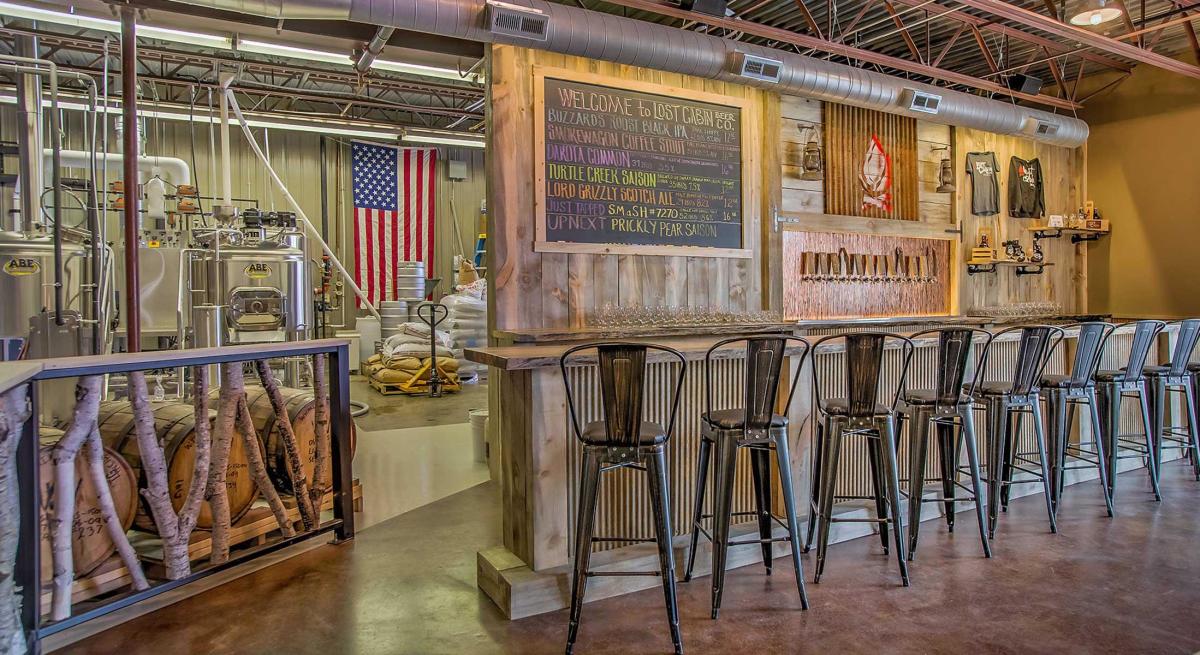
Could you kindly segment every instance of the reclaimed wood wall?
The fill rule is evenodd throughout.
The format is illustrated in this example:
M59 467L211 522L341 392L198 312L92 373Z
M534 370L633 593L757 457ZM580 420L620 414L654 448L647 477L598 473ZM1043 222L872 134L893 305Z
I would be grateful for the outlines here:
M1038 158L1042 164L1046 215L1072 213L1085 203L1085 148L1065 148L1038 143L1028 139L996 134L958 127L955 131L955 172L957 180L956 211L961 221L964 258L978 242L981 229L990 229L995 239L992 245L997 249L1004 240L1019 239L1029 253L1032 246L1031 226L1045 224L1045 219L1008 218L1009 159L1014 156L1027 160ZM1052 263L1041 275L1017 276L1011 267L993 273L964 276L959 292L962 312L1022 302L1047 301L1060 303L1066 313L1086 313L1086 244L1072 245L1069 237L1042 240L1046 261ZM994 152L998 166L1000 213L990 217L976 217L971 214L971 196L969 182L964 173L966 152Z
M779 183L778 140L779 119L778 96L752 88L676 74L498 44L490 50L488 158L490 316L493 330L585 327L596 312L607 305L709 307L736 312L757 311L767 304L762 289L769 259L763 255L763 245L771 236L764 214ZM579 71L611 78L611 85L620 86L622 80L636 80L752 100L742 119L755 122L761 143L746 143L743 147L757 155L755 167L759 190L744 206L754 257L746 259L677 256L540 253L534 251L535 218L534 119L534 68L540 66Z
M898 220L918 220L917 122L914 118L834 103L825 103L824 110L825 205L829 213ZM882 207L868 204L863 182L864 166L874 139L878 140L890 164L890 184Z

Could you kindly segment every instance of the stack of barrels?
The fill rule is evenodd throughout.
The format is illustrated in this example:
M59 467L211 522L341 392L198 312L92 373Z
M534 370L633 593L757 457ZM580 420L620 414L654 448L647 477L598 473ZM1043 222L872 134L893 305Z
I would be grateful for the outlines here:
M137 443L132 410L129 401L102 402L98 425L105 448L104 459L106 475L122 528L157 532L148 505L138 491L148 486ZM192 403L187 401L151 402L157 436L164 449L170 498L176 511L181 508L191 484L196 446L196 419ZM76 461L77 488L73 546L76 577L87 575L115 553L115 545L107 534L95 491L87 470L86 453L81 451ZM271 481L281 494L292 494L293 488L287 456L269 398L262 386L246 386L247 399ZM315 416L316 400L311 390L280 388L296 437L304 472L311 485L317 447ZM232 522L236 522L250 510L260 495L251 475L241 432L233 436L227 468L227 488ZM52 574L48 517L53 508L54 471L50 453L64 432L44 425L40 430L41 452L43 578L48 580ZM211 530L212 515L205 501L198 516L197 529ZM217 390L207 419L215 430ZM328 466L322 487L331 489L332 465Z

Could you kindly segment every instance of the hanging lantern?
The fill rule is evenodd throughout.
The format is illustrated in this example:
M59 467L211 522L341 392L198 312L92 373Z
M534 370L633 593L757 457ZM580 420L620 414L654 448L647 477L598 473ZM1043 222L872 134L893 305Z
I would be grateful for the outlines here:
M816 131L813 127L803 128L809 130L809 138L804 148L802 159L802 172L799 179L810 181L817 181L823 179L823 155L821 147L817 141L816 135Z
M945 148L947 155L943 157L940 163L938 178L939 186L934 190L938 193L951 193L955 191L954 176L952 163L948 155L948 148Z

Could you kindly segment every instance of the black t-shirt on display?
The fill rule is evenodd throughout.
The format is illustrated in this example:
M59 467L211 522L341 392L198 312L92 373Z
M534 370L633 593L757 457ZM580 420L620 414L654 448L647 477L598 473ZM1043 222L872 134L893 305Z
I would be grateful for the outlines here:
M993 152L969 152L966 156L967 173L972 179L972 214L979 216L987 216L999 213L999 195L997 175L997 163Z
M1008 183L1008 198L1009 216L1017 218L1040 218L1045 212L1044 193L1042 171L1039 159L1027 161L1014 156L1010 160L1010 167Z

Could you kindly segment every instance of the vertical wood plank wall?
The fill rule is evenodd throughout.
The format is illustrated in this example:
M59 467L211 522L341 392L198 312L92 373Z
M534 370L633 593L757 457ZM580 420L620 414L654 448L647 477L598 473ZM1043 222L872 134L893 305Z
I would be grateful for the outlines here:
M824 126L826 165L825 186L825 201L828 213L898 220L919 220L917 168L917 122L914 118L834 103L826 103L824 107ZM877 137L891 164L890 209L863 205L864 194L859 176L873 137Z
M977 245L981 228L990 228L995 238L992 247L1002 251L999 243L1009 239L1020 239L1027 252L1031 252L1032 236L1027 227L1044 223L1046 219L1008 218L1009 157L1016 156L1026 160L1039 159L1043 170L1046 215L1072 213L1082 206L1086 198L1084 148L1073 149L1042 144L1027 139L959 128L955 132L955 173L957 182L956 207L962 228L963 249L967 253ZM1054 263L1042 275L1016 276L1010 269L991 274L969 276L960 287L960 302L963 313L978 308L1032 301L1051 301L1061 303L1066 313L1086 312L1086 244L1072 245L1069 237L1042 240L1047 262ZM967 152L994 152L998 166L1000 213L990 217L972 216L970 185L965 173Z
M763 213L778 185L779 167L774 145L778 142L777 96L748 87L658 71L509 46L492 46L490 58L489 202L490 250L489 272L494 284L489 298L494 329L509 330L584 326L605 305L638 306L668 305L718 308L738 312L760 309L764 303L763 274L767 267L760 242L769 238ZM770 156L754 159L760 162L760 191L745 208L745 220L754 224L750 246L756 251L753 260L703 257L540 253L533 252L535 208L533 138L534 121L533 70L535 64L611 77L615 87L626 78L754 100L755 104L743 117L758 124L763 143L744 143L744 147Z

